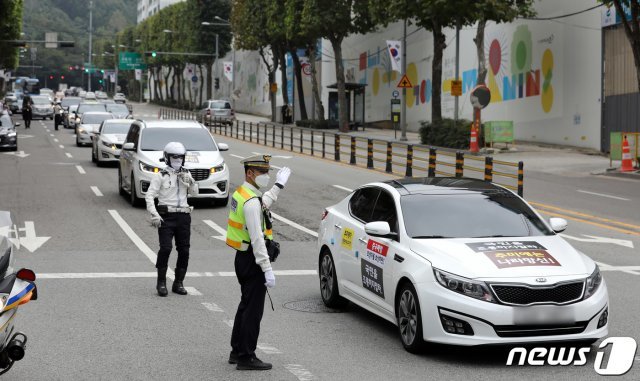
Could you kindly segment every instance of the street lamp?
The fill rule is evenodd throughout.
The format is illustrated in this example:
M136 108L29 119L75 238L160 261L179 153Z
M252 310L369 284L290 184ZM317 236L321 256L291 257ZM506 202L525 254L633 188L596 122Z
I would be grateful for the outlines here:
M219 56L219 37L218 33L215 33L215 55L216 59L215 62L216 72L218 68ZM201 23L202 25L207 26L216 25L216 24L205 21ZM217 99L217 89L214 85L215 96ZM208 85L211 86L211 84Z
M231 76L232 74L231 85L231 98L232 108L235 109L235 97L234 99L235 83L236 61L235 54L236 52L232 42L231 46L232 48L232 71ZM216 25L231 26L230 21L222 18L218 16L214 16L214 19L219 21L219 23L202 22L202 25ZM217 40L216 41L216 47L217 45ZM217 58L217 52L216 55ZM217 34L216 37L217 38Z

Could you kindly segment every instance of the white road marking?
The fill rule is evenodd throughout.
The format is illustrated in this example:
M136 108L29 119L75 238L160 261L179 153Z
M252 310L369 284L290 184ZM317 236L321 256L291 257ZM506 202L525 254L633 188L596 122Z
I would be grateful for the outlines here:
M315 237L318 237L318 233L298 224L292 221L277 214L272 212L272 216L276 219L281 221L295 228L311 235Z
M218 225L214 222L210 220L203 220L203 222L221 235L217 236L212 236L212 238L215 238L224 241L226 240L226 230Z
M208 302L203 302L202 305L210 311L215 312L224 312L224 310L214 303Z
M52 137L56 136L54 134L50 134L51 138Z
M564 238L582 242L601 243L609 243L618 245L630 248L635 248L633 242L629 240L617 239L606 237L602 237L582 234L583 236L589 238L584 238L571 236L564 233L558 234Z
M55 141L53 142L58 142L60 141L56 138L52 139Z
M119 214L116 210L108 210L109 213L116 222L125 233L138 248L151 262L155 264L157 256L146 244L133 230L129 225ZM174 279L174 273L171 269L167 269L167 278Z
M244 159L244 157L238 155L232 154L230 154L230 156L241 159Z
M80 174L86 174L85 170L79 165L76 165L76 168Z
M91 190L93 191L96 196L101 197L104 195L102 193L97 186L91 186Z
M19 245L24 247L32 253L39 248L52 237L41 236L43 237L38 237L35 230L35 225L33 221L24 221L25 227L23 228L18 228L18 232L24 232L25 233L24 237L20 237L18 233L16 233L17 237L16 237L19 241ZM14 238L10 240L17 246Z
M271 165L272 168L278 169L282 169L282 167L276 166L275 165Z
M353 190L349 188L341 186L342 185L333 185L333 187L349 192L352 192Z
M19 151L17 152L5 152L5 154L10 155L16 156L22 158L24 158L30 155L31 154L25 154L24 151Z
M577 192L604 197L614 199L625 201L629 201L631 200L626 198L615 196L599 193L582 190L577 190Z
M59 148L64 149L64 145L59 145Z
M317 377L316 377L309 371L305 369L302 365L296 364L289 364L284 367L301 381L313 380L317 380Z
M619 271L630 274L635 275L640 275L640 266L615 266L609 265L605 263L600 262L596 262L598 265L601 271Z
M189 295L196 296L200 296L204 295L200 292L194 287L184 287L186 291L187 291Z
M234 320L223 320L223 322L231 328L233 328Z
M266 354L281 354L282 352L278 349L277 348L265 343L258 343L257 345L257 349L259 349Z
M157 272L131 272L109 273L39 273L37 274L38 278L43 279L98 279L121 278L153 278L157 277ZM187 272L187 278L212 277L236 277L235 272ZM274 275L281 276L296 276L317 275L317 270L274 270ZM154 255L154 261L155 259L155 253L152 252L149 254ZM48 237L37 237L40 238L50 238Z
M69 158L73 158L73 156L69 153L66 152L65 155Z

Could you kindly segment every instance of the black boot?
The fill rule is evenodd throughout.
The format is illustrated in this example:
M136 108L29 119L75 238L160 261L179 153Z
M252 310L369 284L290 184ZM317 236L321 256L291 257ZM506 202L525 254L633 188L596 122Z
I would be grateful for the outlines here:
M187 270L185 269L176 268L175 271L175 279L172 286L172 292L182 295L187 295L188 292L186 290L183 286L183 281L185 277Z
M158 272L157 289L158 295L162 297L166 297L168 295L168 291L166 285L166 277L167 267L163 267L165 268L158 268L157 271Z

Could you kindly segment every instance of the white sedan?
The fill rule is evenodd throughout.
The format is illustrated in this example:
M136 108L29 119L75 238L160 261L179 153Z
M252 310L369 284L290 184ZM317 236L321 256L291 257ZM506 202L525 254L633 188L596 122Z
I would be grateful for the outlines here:
M132 123L132 119L108 119L103 121L94 137L92 144L92 161L99 166L106 162L118 162L124 140Z
M104 120L115 118L113 114L101 111L91 111L83 113L83 114L79 123L76 127L76 145L79 147L83 145L92 145L92 141L95 135L98 131L99 127Z
M370 184L360 187L339 203L326 209L321 222L318 241L320 289L322 299L327 306L337 308L350 301L396 324L403 346L410 352L418 351L424 341L467 346L491 344L562 341L594 342L608 334L608 295L605 283L595 262L556 235L567 227L565 219L553 218L547 223L524 200L505 188L484 181L462 178L412 178Z

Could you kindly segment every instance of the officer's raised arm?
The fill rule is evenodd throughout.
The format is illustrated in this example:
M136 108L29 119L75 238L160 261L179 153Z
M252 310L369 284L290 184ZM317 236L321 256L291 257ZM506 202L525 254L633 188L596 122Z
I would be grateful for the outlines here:
M276 201L280 191L284 188L286 184L291 173L291 170L287 167L282 167L278 172L276 176L276 181L273 187L268 191L263 194L262 201L265 207L270 208L272 204Z

